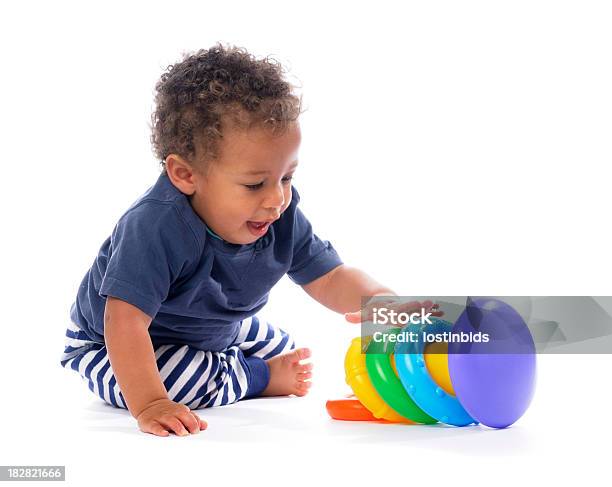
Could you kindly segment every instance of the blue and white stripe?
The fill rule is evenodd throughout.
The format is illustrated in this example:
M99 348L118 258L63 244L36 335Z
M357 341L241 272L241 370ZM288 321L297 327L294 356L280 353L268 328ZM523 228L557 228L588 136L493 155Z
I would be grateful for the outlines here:
M160 374L170 399L195 409L226 405L240 400L246 395L248 387L248 378L240 358L254 356L265 360L287 352L295 348L294 340L283 330L256 316L253 316L242 321L237 337L227 349L221 352L202 351L186 345L162 345L155 348L155 357ZM63 367L76 371L88 384L89 389L106 402L116 407L127 409L126 403L112 370L105 345L90 340L88 336L73 323L69 323L65 339L65 349L60 361Z

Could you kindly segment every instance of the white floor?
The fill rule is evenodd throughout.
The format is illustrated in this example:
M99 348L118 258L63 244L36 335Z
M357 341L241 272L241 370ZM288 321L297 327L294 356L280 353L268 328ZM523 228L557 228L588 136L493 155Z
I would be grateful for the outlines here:
M515 485L519 482L575 482L598 478L598 485L607 477L609 450L595 446L610 438L612 429L607 419L611 395L600 380L611 370L612 356L566 356L540 356L537 393L527 415L506 431L480 427L411 426L333 421L325 414L325 400L329 397L340 397L347 391L346 386L323 380L316 382L312 394L304 398L262 398L199 412L209 423L209 429L195 436L161 438L139 432L135 422L127 412L107 405L94 397L74 373L73 380L56 377L37 401L22 404L12 403L5 412L2 464L66 465L67 485L106 485L110 482L133 482L176 485L180 482L234 481L240 483L275 485L282 483L312 484L339 480L357 484L401 481L411 484L419 481L477 485Z
M2 79L0 128L3 162L1 268L0 383L0 465L65 465L69 486L312 485L319 487L428 487L447 486L592 487L609 484L612 429L610 424L612 356L540 356L537 392L530 410L507 430L334 422L325 414L325 399L345 395L342 362L348 341L360 330L312 301L286 277L274 289L268 306L275 324L286 326L301 346L311 346L316 357L313 393L306 398L260 399L202 412L210 428L197 436L161 438L141 433L127 412L107 406L94 397L77 375L58 366L68 312L85 271L123 212L160 174L149 144L152 89L162 72L183 54L222 41L280 60L305 98L304 134L296 183L303 207L319 237L331 240L347 264L357 266L402 295L547 295L610 295L612 231L610 224L610 145L612 12L610 2L492 1L380 2L115 2L0 2Z

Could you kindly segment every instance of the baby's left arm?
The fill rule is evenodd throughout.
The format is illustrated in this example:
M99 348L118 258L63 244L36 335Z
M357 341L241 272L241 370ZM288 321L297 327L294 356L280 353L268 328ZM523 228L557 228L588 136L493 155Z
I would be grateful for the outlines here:
M360 312L362 296L391 295L396 295L395 292L384 286L360 269L342 264L324 275L302 287L312 298L328 308L340 313Z

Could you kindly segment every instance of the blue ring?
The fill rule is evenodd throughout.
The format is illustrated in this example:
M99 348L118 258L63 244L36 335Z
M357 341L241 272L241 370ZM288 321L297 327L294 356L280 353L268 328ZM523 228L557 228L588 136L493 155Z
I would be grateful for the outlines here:
M421 325L408 324L402 329L402 333L416 332L416 339L412 341L398 342L395 347L395 363L399 377L408 394L417 405L430 416L446 424L457 426L465 426L473 423L478 424L467 412L456 397L445 392L432 378L427 369L423 355L426 344L422 339L423 332L436 334L446 332L451 332L452 326L449 322L435 317L430 317L431 324Z

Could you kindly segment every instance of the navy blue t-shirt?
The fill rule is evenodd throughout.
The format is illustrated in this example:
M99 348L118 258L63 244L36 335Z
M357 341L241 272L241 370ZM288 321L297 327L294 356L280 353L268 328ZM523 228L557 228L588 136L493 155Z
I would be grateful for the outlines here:
M269 228L266 234L253 243L243 245L230 243L214 235L192 208L188 198L174 186L166 174L162 173L155 184L133 203L119 220L110 237L103 243L93 264L84 277L69 316L93 341L104 343L104 311L107 295L119 298L137 307L153 318L149 330L153 344L186 344L202 350L222 351L237 337L240 321L258 312L267 302L270 289L286 274L295 283L301 285L311 282L343 263L330 242L319 238L313 233L312 226L297 205L300 199L297 189L292 185L292 200L289 206Z

